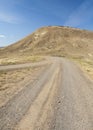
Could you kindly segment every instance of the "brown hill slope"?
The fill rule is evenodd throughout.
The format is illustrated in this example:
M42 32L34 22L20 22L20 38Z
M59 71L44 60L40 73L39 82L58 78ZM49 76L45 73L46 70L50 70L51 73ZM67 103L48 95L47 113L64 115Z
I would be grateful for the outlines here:
M93 32L68 27L58 26L47 26L49 27L44 27L39 29L30 35L21 40L16 43L9 46L3 49L4 54L18 54L38 55L46 55L63 56L81 57L93 57Z

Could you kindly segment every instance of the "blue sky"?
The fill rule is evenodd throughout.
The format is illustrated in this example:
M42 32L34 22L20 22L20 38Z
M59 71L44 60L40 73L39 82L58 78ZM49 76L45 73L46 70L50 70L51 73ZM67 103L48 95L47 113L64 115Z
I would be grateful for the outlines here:
M0 0L0 46L5 46L15 42L19 40L25 36L31 33L35 30L43 26L54 25L58 25L75 27L83 29L93 30L93 0Z

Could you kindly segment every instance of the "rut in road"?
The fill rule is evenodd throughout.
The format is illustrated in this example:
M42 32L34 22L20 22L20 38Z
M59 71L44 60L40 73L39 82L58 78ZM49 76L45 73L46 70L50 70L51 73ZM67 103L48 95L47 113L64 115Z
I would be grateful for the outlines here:
M59 67L57 66L54 71L52 76L51 77L43 87L43 88L37 97L34 101L27 113L23 118L18 124L16 128L14 129L17 130L36 130L41 129L39 130L43 129L42 130L45 128L46 129L49 129L52 124L52 122L51 124L54 114L53 107L55 100L55 96L58 88L57 87L59 78L60 79L59 75L60 77L59 72ZM49 124L45 126L47 127L44 127L44 126L46 122Z
M46 82L50 79L52 75L54 70L55 70L55 64L48 66L48 68L42 72L40 76L39 76L37 81L36 81L32 84L30 84L27 86L21 91L16 95L4 106L0 108L0 130L12 130L15 126L22 118L24 115L28 110L30 106L34 101L35 99L38 95L42 89L44 84L46 84Z

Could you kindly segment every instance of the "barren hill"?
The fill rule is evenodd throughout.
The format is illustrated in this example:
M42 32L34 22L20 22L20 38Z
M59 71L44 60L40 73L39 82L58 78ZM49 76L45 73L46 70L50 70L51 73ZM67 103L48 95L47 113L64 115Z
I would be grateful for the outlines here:
M18 42L11 45L3 49L4 54L9 53L20 54L39 55L47 55L60 56L64 56L81 57L93 57L93 32L88 31L84 30L82 30L74 28L59 26L49 26L47 27L43 27L39 29L30 35L19 41Z

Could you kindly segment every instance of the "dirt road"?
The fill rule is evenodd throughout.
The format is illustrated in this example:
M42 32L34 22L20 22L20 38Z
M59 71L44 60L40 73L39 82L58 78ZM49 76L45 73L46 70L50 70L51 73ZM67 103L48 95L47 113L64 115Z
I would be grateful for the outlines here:
M20 64L10 65L6 65L2 66L1 64L0 68L0 71L12 70L16 69L20 69L30 67L36 67L45 65L50 61L45 61L41 62L31 63Z
M5 105L0 108L0 130L93 130L93 82L89 80L77 66L69 61L64 59L58 58L51 58L51 60L52 64L48 65L45 70L43 70L35 81L27 86L11 98Z

